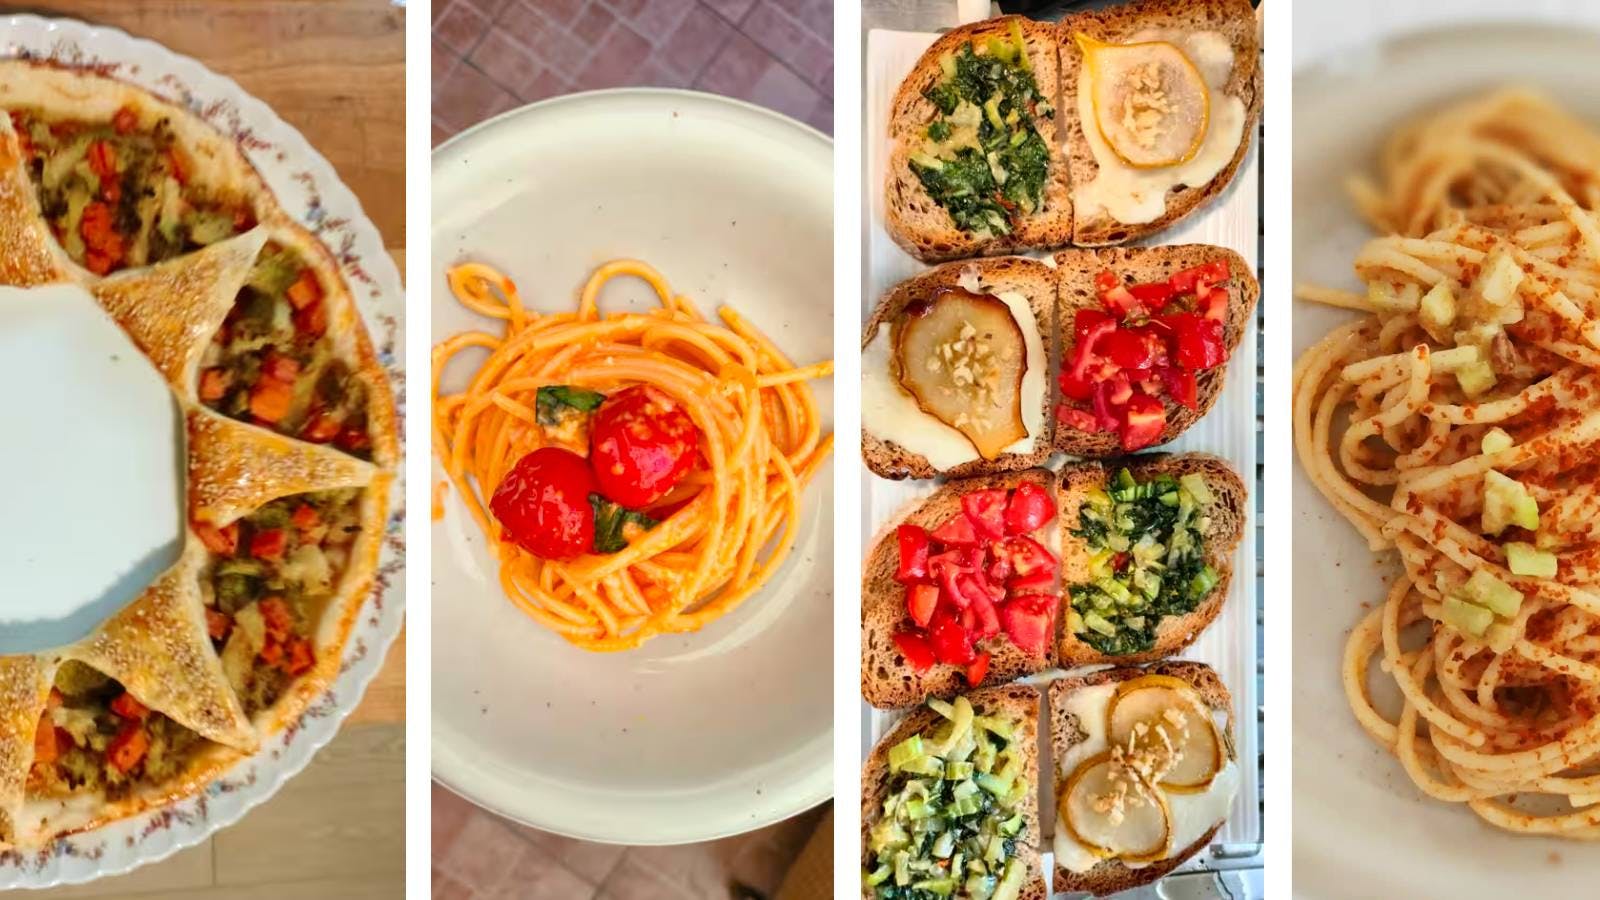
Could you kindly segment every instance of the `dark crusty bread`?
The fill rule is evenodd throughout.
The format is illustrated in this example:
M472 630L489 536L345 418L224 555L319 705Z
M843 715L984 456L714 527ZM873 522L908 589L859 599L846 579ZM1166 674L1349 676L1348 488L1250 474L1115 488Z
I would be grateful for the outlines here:
M1083 56L1072 35L1077 31L1109 43L1120 43L1140 31L1151 28L1190 31L1213 30L1225 35L1234 51L1234 67L1223 93L1240 98L1247 110L1243 133L1232 159L1207 184L1176 187L1167 193L1164 214L1149 223L1121 224L1100 209L1088 214L1078 209L1074 222L1072 244L1079 246L1104 246L1118 244L1162 231L1228 187L1247 153L1261 111L1263 87L1257 20L1249 0L1137 0L1101 9L1085 11L1064 17L1058 25L1062 114L1059 118L1067 150L1072 185L1091 183L1099 169L1083 133L1095 123L1081 121L1077 113L1077 91Z
M1122 667L1102 670L1086 675L1055 680L1049 685L1046 712L1053 760L1064 759L1069 749L1081 740L1083 735L1074 716L1064 710L1065 701L1072 692L1088 686L1120 682L1148 674L1160 674L1180 678L1196 688L1203 702L1215 711L1225 713L1226 721L1222 731L1225 749L1230 760L1238 759L1234 739L1234 718L1231 695L1214 670L1202 663L1185 661L1165 661L1142 668ZM1117 860L1104 860L1085 872L1072 872L1057 864L1054 869L1053 888L1057 892L1084 892L1097 896L1105 896L1157 881L1210 844L1221 827L1219 823L1190 845L1175 852L1171 858L1139 868L1130 868ZM1067 774L1053 772L1054 794L1058 796Z
M1068 250L1055 254L1058 279L1058 315L1062 365L1069 365L1077 349L1073 325L1077 310L1102 308L1095 285L1095 276L1106 269L1133 283L1162 282L1176 272L1226 257L1230 268L1228 317L1223 334L1229 358L1222 365L1197 374L1197 409L1191 410L1164 397L1168 422L1153 447L1171 441L1207 413L1219 395L1234 352L1253 316L1260 290L1250 266L1235 251L1211 245L1193 244L1149 247ZM1090 459L1122 455L1119 436L1109 432L1090 433L1055 422L1055 450Z
M992 488L1012 488L1025 481L1033 481L1048 491L1056 491L1056 476L1047 470L1040 469L948 482L931 496L909 507L907 513L886 524L870 548L864 562L861 602L862 649L861 684L862 696L875 707L886 709L912 707L930 697L949 698L968 689L963 668L938 662L926 671L918 674L903 657L892 638L895 633L913 624L906 609L906 588L894 579L900 561L895 528L903 522L918 525L931 531L961 510L960 496L971 491ZM979 642L978 650L990 652L991 660L982 686L1001 684L1054 666L1057 640L1053 639L1044 654L1034 655L1020 650L1003 633ZM1053 553L1059 552L1059 516L1031 535Z
M992 461L977 458L947 470L936 469L924 456L913 453L896 443L871 434L871 422L863 421L862 452L865 463L875 474L888 479L951 477L1012 471L1039 465L1050 455L1054 429L1053 400L1056 365L1059 356L1055 273L1044 262L1018 257L974 260L943 265L896 285L884 296L863 329L862 346L864 350L881 328L888 329L895 318L912 302L930 297L937 289L960 286L965 271L976 273L980 292L997 294L1014 291L1026 297L1035 316L1047 359L1043 433L1036 436L1034 451L1028 454L1003 454Z
M914 734L925 733L942 719L936 712L924 707L909 712L874 747L862 768L862 861L870 864L870 829L881 817L889 786L888 751L901 741ZM1016 740L1024 750L1024 775L1031 785L1039 785L1038 732L1040 695L1037 689L1022 683L974 690L966 695L977 714L1006 713L1017 720ZM1020 895L1023 900L1045 900L1048 896L1039 855L1041 836L1037 790L1029 791L1022 807L1025 825L1016 845L1018 855L1028 866L1028 877ZM864 889L864 896L872 897L872 889Z
M1233 568L1234 553L1241 539L1249 498L1244 484L1225 460L1206 454L1144 454L1106 462L1069 465L1061 472L1057 485L1058 518L1061 530L1062 596L1064 607L1070 602L1065 586L1087 580L1088 545L1071 535L1078 526L1078 511L1088 490L1103 486L1124 466L1141 482L1162 473L1177 477L1194 472L1203 476L1214 501L1204 510L1211 520L1205 535L1206 560L1220 576L1211 593L1191 612L1183 616L1167 616L1157 626L1155 645L1146 652L1124 656L1108 656L1080 640L1064 625L1060 629L1059 664L1065 668L1097 663L1138 664L1177 654L1185 648L1217 617L1227 596Z
M1033 125L1050 149L1051 161L1042 208L1022 219L1009 235L980 237L959 229L947 212L930 198L908 162L910 154L922 144L926 130L937 114L937 109L922 93L942 78L941 58L973 40L978 48L990 36L1009 39L1012 20L1019 20L1040 94L1054 103L1059 94L1057 38L1053 26L1009 15L957 28L940 37L919 59L911 72L902 82L891 107L888 136L892 146L886 182L886 226L891 237L910 254L929 262L1003 253L1018 247L1047 249L1071 244L1072 218L1067 164L1056 123L1058 117L1035 116Z

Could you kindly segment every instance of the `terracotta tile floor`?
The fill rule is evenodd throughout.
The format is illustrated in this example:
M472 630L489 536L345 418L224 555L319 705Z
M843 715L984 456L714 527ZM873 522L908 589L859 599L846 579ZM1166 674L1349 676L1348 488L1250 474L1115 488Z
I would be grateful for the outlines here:
M674 847L625 847L585 842L543 832L502 819L435 785L432 792L433 900L591 900L748 900L771 897L823 814L821 807L756 832L709 843Z
M433 139L435 144L478 121L529 102L575 91L630 85L685 87L733 96L783 112L830 134L832 130L832 48L833 6L828 0L434 0L432 29Z

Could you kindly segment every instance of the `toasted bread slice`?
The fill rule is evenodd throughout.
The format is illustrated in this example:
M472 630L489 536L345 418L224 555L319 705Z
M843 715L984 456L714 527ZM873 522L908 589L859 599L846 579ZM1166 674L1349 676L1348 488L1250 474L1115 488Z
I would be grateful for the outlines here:
M1079 246L1108 246L1122 243L1162 231L1226 189L1246 155L1260 114L1263 92L1260 45L1256 16L1248 0L1140 0L1066 16L1059 24L1061 107L1067 113L1059 117L1067 150L1071 185L1091 183L1099 170L1083 131L1096 125L1081 121L1077 113L1078 86L1083 56L1072 35L1079 32L1109 43L1121 43L1138 33L1149 29L1179 31L1216 31L1224 35L1233 49L1234 65L1223 94L1240 98L1246 109L1242 136L1231 160L1206 184L1178 186L1166 193L1164 214L1147 223L1129 224L1116 221L1103 210L1075 210L1072 244Z
M941 58L971 41L979 49L989 36L1009 40L1012 20L1020 22L1039 93L1053 103L1059 95L1059 72L1055 30L1052 26L1013 15L956 28L943 35L919 59L910 74L903 80L891 106L888 137L892 145L886 182L886 223L889 234L907 252L926 262L1005 253L1016 248L1047 249L1071 244L1072 216L1067 163L1056 122L1060 116L1034 116L1033 125L1050 150L1049 174L1043 194L1042 208L1021 219L1009 235L978 235L958 228L949 214L930 197L908 162L910 154L922 144L927 127L934 121L938 110L923 94L942 78Z
M1222 731L1224 748L1230 760L1238 760L1234 741L1234 718L1231 695L1214 670L1202 663L1183 661L1164 661L1144 668L1122 667L1102 670L1086 675L1055 680L1049 685L1047 707L1053 760L1063 760L1083 736L1075 717L1065 709L1065 701L1075 691L1088 686L1120 682L1149 674L1162 674L1182 679L1196 688L1202 700L1215 712L1225 714L1226 722ZM1074 872L1056 864L1053 877L1053 891L1071 893L1084 892L1097 896L1106 896L1157 881L1210 844L1221 826L1220 822L1190 844L1176 851L1170 858L1132 869L1118 860L1103 860L1085 872ZM1053 796L1058 796L1068 773L1061 773L1059 761L1053 779Z
M1034 435L1033 451L1024 454L1006 453L990 461L978 457L950 468L940 469L924 456L907 449L888 437L873 434L869 411L863 409L862 457L870 470L887 479L954 477L1014 471L1038 465L1050 456L1054 434L1053 395L1059 348L1055 274L1047 264L1020 256L946 264L898 284L885 295L863 329L862 346L864 351L882 328L886 330L911 302L928 298L941 288L965 286L978 292L995 294L1016 292L1027 298L1043 342L1047 365L1043 396L1043 418L1040 432ZM928 427L946 428L929 417Z
M1214 499L1205 511L1211 521L1205 536L1206 560L1219 575L1214 589L1189 614L1164 617L1157 625L1155 644L1148 651L1122 656L1109 656L1082 641L1065 626L1060 628L1059 664L1064 668L1100 663L1139 664L1171 656L1185 649L1218 615L1227 597L1236 549L1242 537L1248 499L1245 485L1225 460L1208 454L1188 453L1176 455L1146 454L1109 462L1069 465L1063 470L1057 483L1058 518L1061 530L1062 596L1064 605L1069 604L1066 587L1087 580L1088 546L1071 533L1078 528L1078 511L1089 489L1102 488L1124 466L1141 482L1162 473L1180 477L1193 472L1202 475Z
M948 482L925 500L911 506L884 526L875 538L863 565L862 599L862 696L875 707L886 709L911 707L931 697L949 698L968 689L962 667L938 662L920 674L907 662L892 639L896 632L913 625L906 608L906 588L894 579L900 559L895 529L903 522L918 525L932 531L954 515L961 514L960 497L970 491L997 488L1009 489L1030 480L1057 494L1056 476L1046 469L1033 470ZM1036 655L1025 653L1003 633L979 642L978 649L992 655L982 686L1001 684L1054 666L1058 638L1053 638L1045 653ZM1059 554L1059 515L1030 536L1054 553ZM1057 613L1055 625L1058 635L1062 616Z
M923 707L909 712L874 747L862 768L862 861L870 861L870 829L881 817L890 782L888 751L912 734L925 733L939 722L941 717L929 708ZM1023 776L1033 785L1039 785L1038 734L1040 693L1036 688L1021 683L975 690L966 695L976 713L982 715L1009 714L1018 720L1016 740L1024 750ZM1038 790L1030 791L1022 806L1025 823L1016 845L1018 856L1028 865L1028 877L1019 897L1023 900L1046 900L1048 895L1039 854L1042 838L1039 819ZM872 897L872 889L864 889L863 897Z
M1229 300L1224 336L1228 357L1224 364L1197 374L1197 408L1192 410L1164 397L1168 421L1153 447L1171 441L1208 412L1219 395L1234 353L1253 317L1260 289L1250 266L1235 251L1210 245L1193 244L1149 247L1069 250L1055 254L1059 282L1057 319L1061 333L1060 360L1071 362L1077 350L1073 324L1078 309L1101 309L1094 277L1104 269L1134 283L1162 282L1178 271L1224 258L1228 259L1231 276L1227 285ZM1108 432L1087 432L1055 422L1055 449L1077 457L1102 458L1122 455L1119 435Z

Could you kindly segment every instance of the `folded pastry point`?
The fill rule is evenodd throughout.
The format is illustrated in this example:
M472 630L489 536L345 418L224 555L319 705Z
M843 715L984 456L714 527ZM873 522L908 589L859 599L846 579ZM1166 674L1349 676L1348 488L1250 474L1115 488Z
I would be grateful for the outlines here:
M71 279L69 263L50 232L40 212L36 195L25 169L20 143L8 119L0 115L0 285L26 287L67 281Z
M58 662L54 657L39 655L0 656L0 842L15 842L18 817L23 804L26 782L34 754L35 733L47 700Z
M194 400L198 363L213 333L221 326L268 238L267 228L258 227L195 252L145 268L115 274L90 287L97 300L152 361L181 398Z
M207 555L197 540L190 537L178 562L136 600L87 639L62 651L67 658L78 660L113 678L145 706L214 741L248 752L257 748L258 737L227 680L210 640L198 576Z
M190 516L223 526L272 500L293 494L367 486L379 470L376 466L329 447L304 442L225 417L206 409L195 409L188 415Z

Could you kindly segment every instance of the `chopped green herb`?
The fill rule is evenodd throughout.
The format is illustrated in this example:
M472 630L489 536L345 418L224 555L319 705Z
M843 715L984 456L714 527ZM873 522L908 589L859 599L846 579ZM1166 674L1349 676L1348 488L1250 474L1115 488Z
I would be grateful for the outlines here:
M605 398L603 394L590 390L563 385L551 385L538 388L536 399L536 417L540 424L548 426L560 425L568 410L591 412L599 406Z
M636 511L627 509L606 499L598 494L591 494L589 499L595 515L594 552L605 554L619 552L629 544L628 535L630 524L637 529L648 530L657 526L658 521Z

